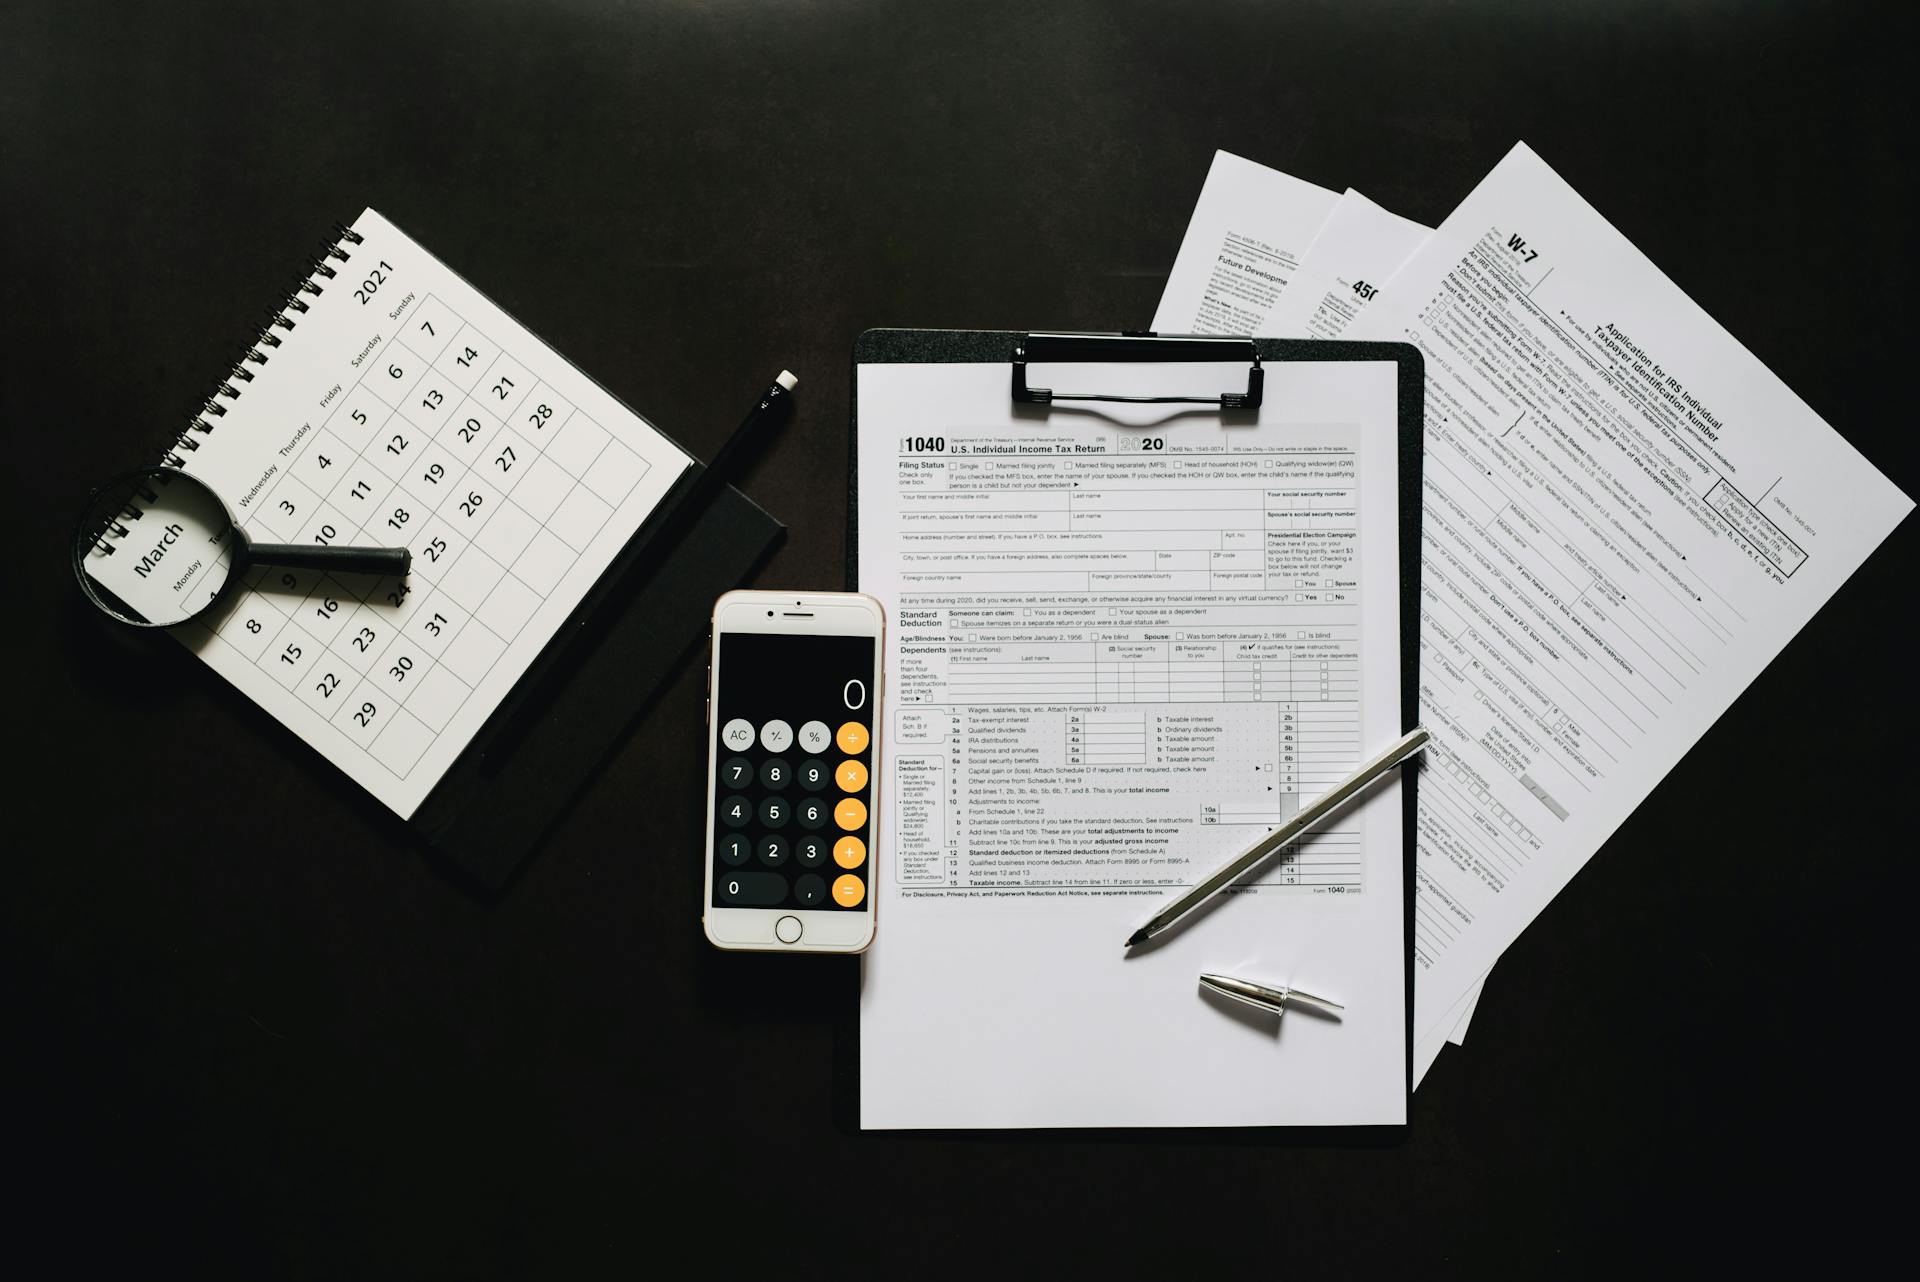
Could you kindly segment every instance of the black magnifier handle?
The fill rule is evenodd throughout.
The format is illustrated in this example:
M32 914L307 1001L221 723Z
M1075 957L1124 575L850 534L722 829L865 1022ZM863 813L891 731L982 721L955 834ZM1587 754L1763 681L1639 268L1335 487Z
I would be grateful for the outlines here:
M250 563L290 568L376 575L405 576L410 568L411 553L405 548L341 547L248 542L245 559Z

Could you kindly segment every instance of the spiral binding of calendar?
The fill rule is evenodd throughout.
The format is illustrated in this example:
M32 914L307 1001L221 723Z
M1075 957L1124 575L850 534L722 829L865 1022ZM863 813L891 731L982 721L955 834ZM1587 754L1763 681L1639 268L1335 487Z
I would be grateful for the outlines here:
M231 407L255 376L249 366L265 366L282 342L276 331L292 331L311 306L301 296L319 297L337 273L327 260L347 262L351 256L346 247L360 244L364 238L345 223L335 222L334 233L309 262L307 270L296 277L295 284L243 349L224 377L218 379L184 429L158 447L155 466L184 468L186 455L201 448L197 436L211 435ZM139 520L144 510L131 503L93 535L94 546L103 553L113 553L112 542L129 534L127 522ZM151 505L157 496L149 489L141 489L136 496Z

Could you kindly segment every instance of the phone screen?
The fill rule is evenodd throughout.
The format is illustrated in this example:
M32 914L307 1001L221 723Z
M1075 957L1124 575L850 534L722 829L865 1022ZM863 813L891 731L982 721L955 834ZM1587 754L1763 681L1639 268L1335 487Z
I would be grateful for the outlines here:
M713 719L717 734L712 907L865 912L872 892L873 691L877 639L872 636L721 633Z

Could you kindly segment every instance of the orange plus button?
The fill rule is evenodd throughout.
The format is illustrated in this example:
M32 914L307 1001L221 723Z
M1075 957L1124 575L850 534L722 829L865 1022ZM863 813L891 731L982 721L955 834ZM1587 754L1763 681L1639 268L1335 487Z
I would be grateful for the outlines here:
M846 869L858 868L865 859L865 847L861 839L855 836L849 835L838 839L833 848L833 857L839 866Z
M836 735L836 743L843 753L856 754L865 750L870 740L869 732L862 723L851 721L840 726Z
M841 762L836 771L836 782L841 790L850 793L859 791L865 787L868 781L868 772L866 767L858 761L850 759Z
M864 898L864 885L860 878L851 874L843 874L835 880L832 889L833 898L842 907L850 908L858 906Z
M866 805L857 798L845 797L837 804L834 811L834 817L837 824L843 831L853 831L864 827L867 817Z

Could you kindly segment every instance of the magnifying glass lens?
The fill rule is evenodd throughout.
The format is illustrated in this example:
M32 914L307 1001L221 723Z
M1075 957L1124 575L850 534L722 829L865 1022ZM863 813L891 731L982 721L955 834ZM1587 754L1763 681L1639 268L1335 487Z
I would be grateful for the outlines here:
M314 571L338 577L351 588L358 575L372 593L383 580L399 580L402 595L412 559L406 547L332 546L333 527L323 525L312 544L256 543L237 524L218 494L196 478L164 466L127 474L103 486L90 498L75 534L71 562L81 589L95 606L119 621L139 626L168 628L212 609L235 580L261 567ZM290 588L298 580L285 574L283 580Z
M76 529L72 559L81 587L97 607L125 622L146 626L169 626L182 623L212 606L232 574L241 538L220 498L201 482L173 468L157 468L121 476L94 493Z

